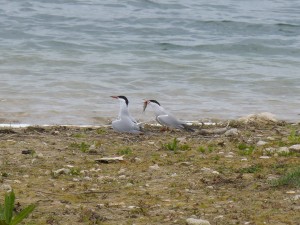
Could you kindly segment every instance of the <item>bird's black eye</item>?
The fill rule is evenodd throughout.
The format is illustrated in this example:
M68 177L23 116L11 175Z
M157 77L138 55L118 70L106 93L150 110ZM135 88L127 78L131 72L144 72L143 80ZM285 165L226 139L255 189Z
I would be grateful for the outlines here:
M129 103L128 99L124 96L118 96L118 98L121 98L125 100L127 106Z
M148 100L151 102L158 104L160 107L160 103L158 101L154 100Z

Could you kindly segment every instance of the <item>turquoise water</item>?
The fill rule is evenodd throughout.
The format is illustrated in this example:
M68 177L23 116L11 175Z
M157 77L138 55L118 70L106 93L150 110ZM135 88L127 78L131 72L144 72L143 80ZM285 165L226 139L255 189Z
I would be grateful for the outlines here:
M300 121L300 1L262 1L255 0L250 2L229 0L219 1L194 1L190 0L174 1L169 0L163 1L136 0L126 1L78 1L56 0L52 1L40 0L21 1L15 0L2 0L0 12L0 123L14 122L36 124L105 124L109 120L117 116L118 104L110 95L124 95L129 98L131 111L134 117L143 121L153 119L153 113L142 114L142 99L155 99L183 120L195 120L209 118L232 119L252 113L271 112L280 119Z

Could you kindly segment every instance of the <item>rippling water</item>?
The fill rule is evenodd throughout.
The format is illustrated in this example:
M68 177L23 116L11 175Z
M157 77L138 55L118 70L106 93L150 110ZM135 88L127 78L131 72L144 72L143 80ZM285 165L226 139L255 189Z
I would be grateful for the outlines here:
M143 122L154 118L150 112L142 114L142 101L147 98L155 99L180 118L187 120L210 118L230 119L249 114L267 111L275 114L280 119L300 121L300 0L279 1L269 0L239 1L229 0L219 1L167 0L163 1L137 0L118 1L72 0L31 0L27 1L11 0L3 0L0 10L0 123L12 122L36 124L105 124L107 120L117 116L118 102L109 95L124 95L129 97L131 113Z

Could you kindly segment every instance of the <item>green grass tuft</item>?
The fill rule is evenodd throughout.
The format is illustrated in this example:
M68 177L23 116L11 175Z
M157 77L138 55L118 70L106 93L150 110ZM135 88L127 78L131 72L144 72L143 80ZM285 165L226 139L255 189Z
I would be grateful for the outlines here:
M244 143L242 143L237 146L239 150L239 154L243 156L252 155L252 154L255 149L255 147L251 145L248 145Z
M133 153L132 149L128 147L127 147L123 149L121 149L118 151L118 155L132 155Z
M72 143L69 145L71 148L75 148L80 150L81 151L85 153L86 151L87 153L90 147L90 145L84 142L79 143L81 144L77 143Z
M293 171L288 172L282 176L278 179L274 181L272 181L272 185L275 187L287 186L296 187L300 187L300 167L298 167L292 170Z
M15 215L14 214L14 209L15 195L13 191L11 191L11 192L5 195L5 199L3 207L0 203L0 224L3 225L15 225L20 223L34 210L36 206L32 204L23 209L22 211Z
M259 172L261 171L263 166L260 164L254 164L256 165L252 165L248 167L239 169L238 173L239 172L240 173L254 173Z
M174 152L178 150L179 145L178 144L179 142L176 137L175 139L174 137L173 141L165 144L163 144L163 148L167 150L174 151Z
M300 144L300 137L297 133L295 129L292 129L292 130L289 136L288 135L289 144Z

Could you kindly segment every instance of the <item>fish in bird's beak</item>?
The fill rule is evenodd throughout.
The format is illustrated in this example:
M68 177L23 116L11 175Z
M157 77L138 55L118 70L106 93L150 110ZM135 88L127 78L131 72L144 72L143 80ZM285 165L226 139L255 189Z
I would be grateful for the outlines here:
M118 97L116 96L109 96L116 99L118 99Z
M148 104L148 100L146 100L145 102L144 100L143 109L143 113L146 109Z

